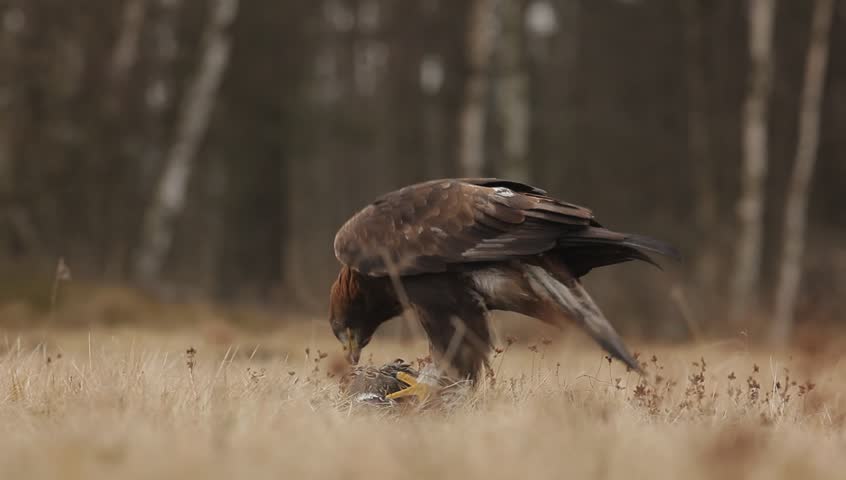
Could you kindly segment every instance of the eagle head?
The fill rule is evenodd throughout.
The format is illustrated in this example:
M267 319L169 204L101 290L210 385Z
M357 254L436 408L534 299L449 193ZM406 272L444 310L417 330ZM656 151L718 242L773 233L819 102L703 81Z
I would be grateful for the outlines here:
M330 296L330 325L335 336L342 344L349 362L354 365L358 362L362 350L371 340L374 333L381 324L401 312L395 296L385 279L365 276L354 271L345 265L341 270L331 289Z

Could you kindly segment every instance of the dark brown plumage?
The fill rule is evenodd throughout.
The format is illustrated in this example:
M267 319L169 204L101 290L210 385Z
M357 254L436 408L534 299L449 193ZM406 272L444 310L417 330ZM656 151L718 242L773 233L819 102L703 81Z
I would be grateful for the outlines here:
M336 255L343 265L330 294L330 323L335 334L348 350L349 359L354 363L380 324L402 313L404 296L429 337L431 352L436 363L457 378L477 378L492 348L487 313L492 310L515 311L557 326L571 320L582 326L602 347L634 369L639 366L578 280L593 268L633 260L654 263L647 253L679 256L671 246L649 238L610 231L598 224L589 209L551 198L541 189L515 182L493 179L444 179L412 185L383 196L353 216L337 233L334 244ZM393 286L401 285L403 295L398 295Z

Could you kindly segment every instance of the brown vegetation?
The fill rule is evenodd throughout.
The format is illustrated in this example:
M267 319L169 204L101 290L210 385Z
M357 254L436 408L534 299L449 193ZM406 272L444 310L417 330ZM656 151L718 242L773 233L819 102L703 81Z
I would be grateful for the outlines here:
M338 378L343 372L341 353L320 317L309 326L281 329L272 335L257 335L219 323L172 330L98 327L87 333L76 330L3 331L0 338L0 418L7 432L0 440L0 478L173 478L189 476L205 478L305 478L365 478L457 476L495 478L736 478L839 478L845 466L844 411L839 348L818 348L817 356L749 350L742 341L674 347L636 345L647 373L643 378L608 360L582 336L547 339L533 337L503 338L486 381L470 396L431 410L373 408L349 403L339 388ZM412 360L425 353L423 342L400 345L382 336L369 348L369 361L378 364L400 357Z

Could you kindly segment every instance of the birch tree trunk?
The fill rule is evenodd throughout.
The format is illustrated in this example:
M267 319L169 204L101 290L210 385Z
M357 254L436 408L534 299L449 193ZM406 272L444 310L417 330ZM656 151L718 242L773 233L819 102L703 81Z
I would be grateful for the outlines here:
M484 169L484 148L486 124L486 99L489 89L490 64L496 33L496 23L495 0L473 0L470 7L465 45L466 51L466 63L468 72L464 89L464 96L459 119L459 161L463 176L482 176Z
M738 222L735 267L732 283L731 316L734 321L741 322L757 304L759 291L763 236L763 215L765 199L764 185L767 171L768 155L768 103L772 81L772 46L775 0L748 0L748 38L750 61L748 88L744 108L742 149L741 192L737 207Z
M180 46L177 32L179 17L184 0L156 0L150 8L149 14L151 27L150 49L154 52L152 57L148 82L144 91L144 96L146 111L141 136L141 142L144 146L141 156L140 169L142 179L151 183L160 169L161 160L165 155L167 132L165 115L171 108L174 95L174 65Z
M530 126L529 81L525 67L524 30L523 13L520 0L500 0L500 9L499 16L502 29L497 41L498 66L502 73L496 78L497 111L503 131L504 164L502 170L502 177L526 182L530 180L530 167L528 163L529 130Z
M136 260L136 276L141 282L150 285L159 278L173 239L175 221L184 210L187 188L195 163L196 154L207 129L213 109L216 95L229 59L230 43L226 31L237 15L238 0L214 0L209 21L205 28L201 60L195 76L188 88L177 125L175 140L166 157L165 167L153 199L144 216L141 244Z
M802 91L800 99L800 113L798 127L797 147L787 195L783 228L783 248L775 299L775 308L772 332L772 340L781 343L786 342L793 329L796 304L800 285L810 179L812 178L818 150L821 118L821 107L827 67L830 33L834 9L835 0L816 0L814 10L806 61Z

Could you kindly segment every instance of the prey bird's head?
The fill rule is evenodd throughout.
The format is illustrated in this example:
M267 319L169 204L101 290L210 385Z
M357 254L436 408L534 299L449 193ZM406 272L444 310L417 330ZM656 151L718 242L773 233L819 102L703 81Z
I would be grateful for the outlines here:
M377 328L384 322L399 313L396 308L396 300L386 291L384 279L368 277L357 273L344 266L332 286L330 294L330 325L336 338L341 342L349 362L355 365L359 360L362 350L370 341Z

